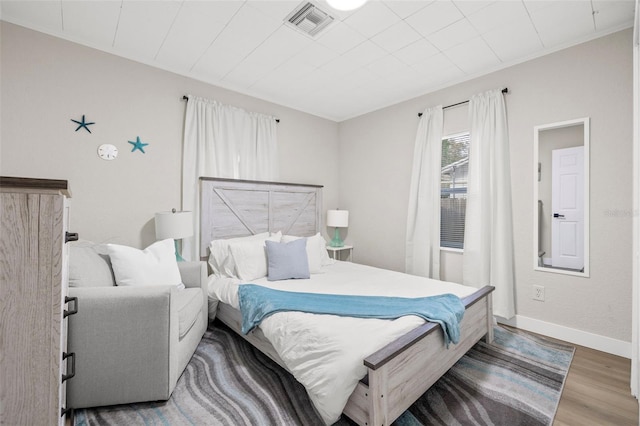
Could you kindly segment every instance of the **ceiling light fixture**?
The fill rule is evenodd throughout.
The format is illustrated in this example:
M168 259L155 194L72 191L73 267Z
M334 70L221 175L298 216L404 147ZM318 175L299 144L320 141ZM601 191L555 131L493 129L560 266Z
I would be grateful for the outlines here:
M334 9L342 11L349 11L354 10L363 6L368 0L326 0L328 5Z

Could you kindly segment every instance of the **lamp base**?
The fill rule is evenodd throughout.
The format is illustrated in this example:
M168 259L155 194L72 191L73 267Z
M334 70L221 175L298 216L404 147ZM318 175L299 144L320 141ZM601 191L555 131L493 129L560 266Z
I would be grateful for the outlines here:
M329 242L330 247L343 247L344 243L340 236L339 228L337 227L336 227L334 232L334 236L330 243Z
M174 239L175 253L177 263L178 262L184 262L185 260L181 255L179 251L178 244L178 240Z

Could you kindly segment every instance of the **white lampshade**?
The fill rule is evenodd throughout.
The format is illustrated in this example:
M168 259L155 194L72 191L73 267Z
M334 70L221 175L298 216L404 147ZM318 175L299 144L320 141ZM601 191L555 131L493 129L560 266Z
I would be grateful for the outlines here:
M170 239L180 239L192 236L193 234L193 213L190 211L177 211L160 212L155 214L156 238L159 240Z
M327 215L327 226L332 227L348 227L348 222L349 212L345 210L328 210Z
M368 0L326 0L329 6L337 10L344 11L348 11L356 9L364 5Z

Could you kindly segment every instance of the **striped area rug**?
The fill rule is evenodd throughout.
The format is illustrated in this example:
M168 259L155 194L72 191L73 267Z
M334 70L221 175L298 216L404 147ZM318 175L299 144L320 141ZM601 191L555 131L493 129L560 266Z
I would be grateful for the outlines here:
M144 403L80 410L76 412L76 425L322 425L321 421L315 413L303 387L289 374L221 323L216 321L207 331L194 356L179 380L170 400L164 402ZM395 422L395 426L452 425L550 425L554 417L568 370L573 356L574 348L521 332L516 332L500 327L495 327L495 342L489 346L480 341L426 393ZM344 417L336 425L345 426L354 424Z

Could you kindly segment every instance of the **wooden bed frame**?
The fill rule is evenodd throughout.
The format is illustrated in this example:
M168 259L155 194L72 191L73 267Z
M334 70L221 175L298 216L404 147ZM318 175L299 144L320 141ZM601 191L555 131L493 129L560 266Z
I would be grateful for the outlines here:
M369 372L358 384L342 412L361 426L388 426L422 395L477 342L482 339L489 343L493 342L493 320L491 294L494 288L487 285L462 300L466 310L461 325L460 343L445 348L442 328L436 323L428 322L404 335L362 360ZM200 246L202 259L208 258L208 243L214 239L247 236L267 231L302 236L313 236L322 229L322 211L321 186L208 178L201 178ZM276 362L286 370L286 366L258 327L246 335L241 333L241 316L239 311L224 303L218 303L217 317L249 342Z

